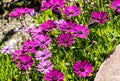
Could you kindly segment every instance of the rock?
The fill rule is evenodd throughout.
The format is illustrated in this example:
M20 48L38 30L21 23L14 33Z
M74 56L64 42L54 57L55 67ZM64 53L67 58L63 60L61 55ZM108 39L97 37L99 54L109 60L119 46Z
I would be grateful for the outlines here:
M24 32L25 28L25 27L21 28L22 25L19 20L18 20L14 18L9 18L9 20L7 20L2 17L0 23L0 41L2 41L2 43L0 43L0 45L8 45L9 44L14 46L15 45L16 45L15 48L20 48L21 47L23 42L24 42L30 38L29 34L28 34ZM25 15L25 18L27 25L26 25L24 20L22 21L25 26L26 26L26 28L30 26L32 23L33 25L32 18L30 15ZM10 41L14 39L17 41Z
M4 3L11 2L13 0L3 0Z
M113 52L113 53L108 56L110 57L107 57L105 61L104 61L96 75L95 79L93 80L96 81L120 81L120 43Z

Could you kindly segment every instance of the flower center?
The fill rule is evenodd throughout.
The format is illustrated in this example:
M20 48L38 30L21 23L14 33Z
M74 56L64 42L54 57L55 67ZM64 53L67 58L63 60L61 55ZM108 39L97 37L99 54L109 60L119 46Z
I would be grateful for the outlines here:
M57 2L54 6L54 8L60 7L59 6L59 4Z
M52 81L57 81L57 79L54 75L52 78Z
M46 27L49 29L51 29L51 26Z
M101 18L97 19L101 22L104 20Z
M80 68L80 71L83 72L86 70L84 68Z
M29 46L28 49L32 49L32 46Z
M117 9L120 9L120 6L117 6Z
M70 14L74 14L74 12L70 12Z
M44 66L44 69L47 69L48 67L49 66Z
M42 54L41 57L45 57L45 54Z
M83 34L83 32L81 31L79 31L79 34Z
M41 44L44 44L45 42L46 41L42 41Z
M38 35L42 34L42 32L38 32Z
M72 28L70 27L69 25L67 28L68 30Z
M64 40L64 43L68 43L68 40Z

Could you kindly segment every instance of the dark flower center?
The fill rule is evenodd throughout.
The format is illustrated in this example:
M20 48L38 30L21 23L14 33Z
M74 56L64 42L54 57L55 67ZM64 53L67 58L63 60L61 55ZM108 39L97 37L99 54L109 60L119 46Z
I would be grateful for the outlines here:
M46 27L49 29L51 29L51 26Z
M70 27L69 25L67 28L68 30L72 28Z
M9 49L10 48L5 49L8 51Z
M58 80L54 75L52 78L52 81L57 81Z
M74 14L74 12L70 12L70 14Z
M42 32L38 32L38 34L42 34Z
M117 6L117 9L120 9L120 6Z
M80 34L83 34L83 32L81 31L77 32Z
M84 68L80 68L80 71L83 72L86 70Z
M45 57L45 54L42 54L41 57Z
M101 22L104 20L101 18L97 19Z
M44 66L44 69L47 69L48 67L49 66Z
M64 40L64 43L68 43L68 40Z
M54 6L55 8L59 7L59 4L55 4Z
M26 60L25 62L21 62L22 64L27 65L27 64L32 62L32 60Z
M42 41L41 44L44 44L45 42L46 41Z
M28 49L32 49L32 46L29 46Z
M21 62L22 64L27 65L29 63L27 62Z

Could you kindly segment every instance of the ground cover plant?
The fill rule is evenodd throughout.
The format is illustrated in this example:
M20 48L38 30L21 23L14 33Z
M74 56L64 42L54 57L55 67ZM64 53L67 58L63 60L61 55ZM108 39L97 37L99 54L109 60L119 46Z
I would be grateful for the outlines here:
M0 65L0 80L3 81L93 81L96 74L102 62L103 62L107 55L111 53L119 42L120 42L120 37L119 32L120 34L119 7L120 1L118 0L112 0L114 1L106 0L105 1L99 0L81 0L70 2L63 0L42 0L40 11L38 12L33 8L24 7L20 7L15 9L10 13L9 12L9 17L12 18L21 20L22 16L24 18L25 15L29 15L34 18L33 19L35 25L33 26L28 27L22 23L20 24L24 27L24 31L23 36L25 32L26 33L30 36L29 39L24 38L24 42L20 48L14 48L14 45L4 45L1 47L1 51L0 58L1 58Z

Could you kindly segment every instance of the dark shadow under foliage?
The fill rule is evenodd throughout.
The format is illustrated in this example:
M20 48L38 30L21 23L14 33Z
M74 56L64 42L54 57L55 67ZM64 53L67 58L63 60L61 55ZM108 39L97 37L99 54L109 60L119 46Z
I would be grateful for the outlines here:
M14 29L11 29L11 30L4 34L4 36L0 43L0 46L9 39L16 33L18 32L14 32Z

